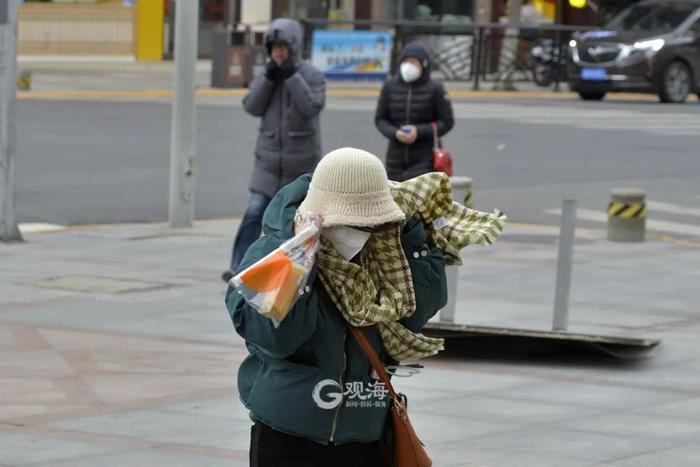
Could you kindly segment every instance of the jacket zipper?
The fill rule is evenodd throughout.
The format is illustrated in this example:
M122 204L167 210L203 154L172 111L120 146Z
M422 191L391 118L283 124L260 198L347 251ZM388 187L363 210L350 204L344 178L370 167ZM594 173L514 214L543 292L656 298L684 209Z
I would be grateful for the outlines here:
M342 372L340 376L340 381L341 391L344 391L344 384L343 379L346 368L347 360L345 349L346 337L346 331L343 327L343 368ZM341 399L341 402L336 410L333 420L332 429L329 442L333 443L337 425L337 420L339 413L345 399Z
M410 125L410 107L412 95L412 85L410 82L409 85L406 102L406 125ZM405 170L408 170L409 164L408 149L408 145L404 145L404 154Z
M283 134L286 134L286 129L283 122L284 114L285 102L285 88L282 83L281 88L279 111L278 110L279 116L279 139L278 166L278 176L281 181L283 175L282 170L283 137Z

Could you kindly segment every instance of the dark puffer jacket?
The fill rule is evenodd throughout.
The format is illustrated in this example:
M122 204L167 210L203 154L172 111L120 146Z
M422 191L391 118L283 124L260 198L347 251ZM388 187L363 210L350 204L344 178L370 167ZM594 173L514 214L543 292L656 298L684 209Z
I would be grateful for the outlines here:
M431 122L437 122L438 136L443 136L450 131L454 124L452 107L443 84L430 78L429 53L426 49L424 58L418 49L423 44L409 43L400 56L400 60L418 55L420 60L429 65L423 67L423 73L419 79L411 83L405 83L399 74L384 83L378 103L375 116L375 125L382 134L390 140L386 155L386 165L389 178L396 181L402 181L433 171L433 134ZM415 125L417 129L417 139L413 144L405 145L395 138L396 131L403 125Z

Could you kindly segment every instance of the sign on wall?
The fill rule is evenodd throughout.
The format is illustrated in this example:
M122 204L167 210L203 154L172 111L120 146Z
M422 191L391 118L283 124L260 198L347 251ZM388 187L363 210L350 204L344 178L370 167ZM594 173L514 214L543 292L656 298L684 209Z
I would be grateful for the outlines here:
M313 32L312 45L312 64L325 74L328 79L384 79L390 71L392 40L391 32L377 31L353 31L317 30Z

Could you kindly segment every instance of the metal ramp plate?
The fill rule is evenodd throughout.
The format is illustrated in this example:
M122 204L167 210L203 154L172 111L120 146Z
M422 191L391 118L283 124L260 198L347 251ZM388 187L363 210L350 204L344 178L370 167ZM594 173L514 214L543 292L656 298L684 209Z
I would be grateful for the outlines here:
M638 358L650 355L653 350L660 344L659 340L650 339L584 334L556 331L518 329L499 327L475 326L445 322L431 321L426 324L423 333L431 337L440 337L450 340L470 340L482 342L488 342L501 341L505 343L511 342L517 345L529 344L539 346L556 345L583 346L619 358Z

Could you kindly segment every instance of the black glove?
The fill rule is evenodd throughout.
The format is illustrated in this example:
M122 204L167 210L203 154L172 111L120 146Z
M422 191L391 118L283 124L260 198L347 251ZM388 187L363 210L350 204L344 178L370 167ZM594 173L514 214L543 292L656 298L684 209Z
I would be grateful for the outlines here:
M278 81L281 77L281 69L274 60L269 60L265 67L265 78L271 81Z
M293 59L290 55L279 67L280 71L280 79L285 80L292 76L297 70Z

